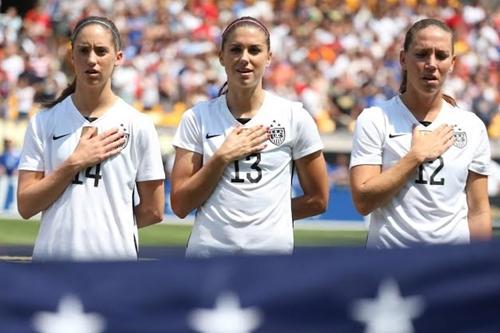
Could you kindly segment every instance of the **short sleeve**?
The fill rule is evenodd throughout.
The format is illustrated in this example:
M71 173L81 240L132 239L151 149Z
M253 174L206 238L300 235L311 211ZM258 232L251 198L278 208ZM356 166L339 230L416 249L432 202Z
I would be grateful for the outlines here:
M293 106L292 113L294 133L294 144L292 152L293 161L311 154L324 148L317 126L310 114L303 108L301 103L294 103Z
M137 172L136 181L144 181L165 179L165 175L163 165L158 135L155 127L153 123L150 119L144 118L143 122L141 122L141 126L137 129L138 135L137 145L138 144L137 148L139 159L139 163Z
M383 126L383 121L379 119L381 113L373 107L368 109L364 109L357 119L353 136L353 144L351 153L350 168L359 165L382 165L382 160L383 140L379 128ZM377 127L377 120L379 124Z
M19 170L34 171L45 171L44 159L43 146L43 136L40 124L39 113L31 118L29 124L25 133L23 146L20 159Z
M193 109L189 109L184 113L182 117L179 125L174 136L172 145L175 147L181 148L201 154L203 154L203 144L201 141L201 129L200 124Z
M479 121L477 127L481 128L480 133L479 131L478 145L474 152L473 158L469 166L469 170L479 174L486 175L490 175L490 163L491 157L490 144L485 126L483 122Z

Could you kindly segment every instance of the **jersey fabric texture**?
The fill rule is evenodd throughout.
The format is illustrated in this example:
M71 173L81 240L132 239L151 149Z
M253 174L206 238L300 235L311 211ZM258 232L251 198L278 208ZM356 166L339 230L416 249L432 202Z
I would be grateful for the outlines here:
M79 142L84 126L96 126L99 134L113 128L120 128L125 134L126 142L121 152L106 160L75 175L72 182L55 202L42 213L40 230L35 244L33 256L33 260L60 259L78 260L137 259L137 229L133 213L133 205L139 203L136 187L136 182L165 179L158 137L154 125L151 120L120 99L99 118L91 123L82 116L73 103L70 96L55 106L38 113L32 118L26 132L19 170L40 171L49 174L71 155Z
M431 131L443 124L453 125L455 142L442 156L433 161L422 163L395 197L387 204L374 210L371 214L367 243L368 247L380 248L411 247L420 244L457 244L470 242L470 237L467 219L468 212L465 189L469 171L488 176L490 157L490 146L485 126L475 114L450 105L445 101L436 119L427 128L419 123L408 108L404 105L398 95L378 106L365 109L359 116L355 128L351 158L351 168L358 165L381 165L383 170L388 169L408 153L411 145L413 126L422 131Z
M193 229L188 243L187 256L210 256L228 253L291 253L293 249L293 225L291 207L291 189L293 161L299 159L322 149L323 145L314 121L301 104L292 102L266 91L263 104L257 113L244 127L263 125L269 127L270 137L264 150L260 152L230 163L227 167L213 192L205 203L197 209ZM174 138L173 145L202 155L205 164L220 147L229 133L239 124L228 109L225 94L213 100L201 103L185 112Z

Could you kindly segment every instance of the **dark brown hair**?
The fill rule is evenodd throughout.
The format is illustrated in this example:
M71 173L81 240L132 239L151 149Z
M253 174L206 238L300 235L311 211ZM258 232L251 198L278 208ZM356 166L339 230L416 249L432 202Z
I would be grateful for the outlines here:
M77 37L82 28L88 25L94 24L98 24L108 29L111 33L113 37L113 42L115 50L118 51L122 49L122 44L119 32L117 28L113 22L109 19L105 17L97 16L89 16L80 20L76 25L71 36L70 42L72 48ZM74 80L61 92L60 96L53 101L46 103L42 105L43 107L50 108L54 106L62 101L71 94L75 92L76 88L76 79L72 79Z
M222 51L230 33L232 31L238 27L247 26L252 26L257 27L263 31L266 37L266 45L270 51L270 34L268 30L262 22L255 18L248 16L244 16L239 18L232 21L224 30L221 37L221 45L220 49ZM227 93L227 80L219 90L218 97L226 93Z
M451 46L452 50L452 54L454 54L454 47L455 37L452 29L448 26L442 21L437 19L430 18L426 18L418 21L414 23L406 33L403 46L403 51L407 53L411 45L417 32L430 26L435 26L449 33L452 37ZM404 93L406 91L407 81L407 72L403 68L402 73L402 81L399 90L400 93ZM448 95L442 94L443 98L449 103L454 106L457 106L455 99Z

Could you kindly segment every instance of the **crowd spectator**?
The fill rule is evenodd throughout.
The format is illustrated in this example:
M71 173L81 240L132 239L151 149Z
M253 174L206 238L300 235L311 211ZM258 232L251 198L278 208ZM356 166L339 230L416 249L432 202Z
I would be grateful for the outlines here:
M330 164L328 173L329 183L330 187L349 187L349 155L344 153L339 153L335 155L334 164Z
M18 150L14 146L13 140L9 138L4 138L3 143L3 150L0 156L0 175L5 175L9 177L15 176L17 173L17 169L19 162L20 154Z
M0 156L0 186L6 188L5 197L2 197L0 201L0 212L12 212L16 210L15 192L17 179L17 170L20 160L20 152L15 148L13 140L9 138L3 138L3 150Z
M123 35L126 63L116 71L113 82L119 95L134 106L152 114L158 126L176 127L182 112L201 100L213 98L224 79L223 69L218 62L217 46L220 40L221 28L235 17L249 15L259 18L272 29L273 61L266 75L266 88L288 98L302 101L317 123L322 134L352 129L355 120L361 110L397 94L400 79L399 50L401 33L415 21L425 16L443 19L458 37L455 47L459 60L444 89L456 98L459 105L478 114L488 127L491 139L500 138L500 95L498 89L500 82L500 9L493 2L473 0L405 1L314 0L298 1L229 0L225 1L204 0L170 1L128 0L72 0L42 0L22 17L13 6L0 15L0 79L0 104L0 117L5 118L25 117L35 112L39 103L59 93L72 78L71 67L67 57L69 29L84 15L105 15L113 18ZM29 72L28 83L33 91L26 90L26 76Z

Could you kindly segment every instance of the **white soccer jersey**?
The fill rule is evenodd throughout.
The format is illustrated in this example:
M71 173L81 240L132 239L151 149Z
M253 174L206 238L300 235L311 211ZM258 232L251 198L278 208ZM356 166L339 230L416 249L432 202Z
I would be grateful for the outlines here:
M358 165L381 165L384 171L400 160L410 149L412 137L412 129L414 125L423 131L432 131L444 123L454 126L455 143L444 154L434 161L424 163L417 169L397 195L388 203L372 212L367 242L368 247L382 248L409 247L419 244L433 244L446 243L451 244L468 243L470 239L467 217L468 212L465 189L468 173L470 171L487 176L490 159L490 146L485 126L477 116L470 112L465 111L444 102L442 108L437 117L428 127L422 126L403 103L398 95L379 106L365 109L358 118L354 134L351 158L351 167Z
M256 115L244 126L249 127L262 125L270 127L271 136L263 152L253 154L229 164L215 189L206 202L197 210L193 229L188 243L187 256L211 256L219 254L244 252L249 253L291 253L293 249L293 228L291 206L291 188L293 161L322 149L323 145L316 126L311 116L302 107L300 103L294 103L265 91L265 98L262 106ZM175 136L173 144L178 147L201 154L205 163L210 159L223 143L227 135L239 124L228 108L225 95L213 100L199 104L185 113Z
M50 207L43 212L39 234L35 243L33 260L59 259L80 260L124 259L136 259L138 247L137 230L133 213L133 206L138 204L138 195L136 191L136 182L164 179L164 175L158 137L152 121L119 98L104 115L91 123L83 117L73 104L70 96L52 108L39 112L31 120L27 130L19 170L42 171L48 174L52 172L72 154L80 139L83 126L97 126L99 134L113 128L119 128L125 132L126 142L122 151L116 155L75 175L73 181Z

